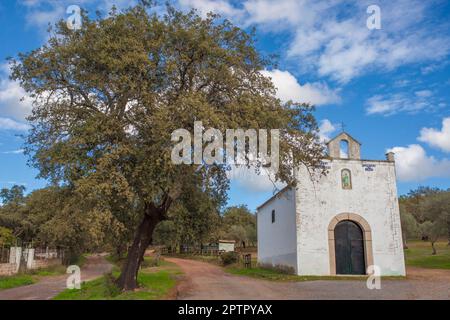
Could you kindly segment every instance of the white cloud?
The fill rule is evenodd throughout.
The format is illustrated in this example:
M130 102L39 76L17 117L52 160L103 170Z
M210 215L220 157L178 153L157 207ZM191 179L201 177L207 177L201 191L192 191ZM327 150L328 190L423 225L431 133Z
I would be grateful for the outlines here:
M231 165L231 171L228 172L228 178L235 182L241 187L253 192L261 192L274 191L275 188L280 189L286 185L278 182L273 184L274 179L272 174L269 174L268 170L263 168L258 175L253 167L248 168L244 166Z
M25 149L19 149L17 150L5 151L1 153L5 154L23 154L24 150Z
M344 83L371 70L392 70L400 66L421 62L431 63L440 61L450 53L450 42L446 31L448 27L438 20L431 20L428 11L434 7L429 2L417 0L382 1L379 5L381 9L382 30L369 30L366 26L366 20L369 16L366 11L367 7L373 3L369 1L350 2L343 0L318 1L314 0L245 0L238 6L232 6L236 2L221 0L217 1L207 0L196 1L192 0L178 0L183 4L198 8L202 13L206 10L221 13L243 26L259 25L262 32L273 32L288 31L292 36L288 48L287 56L293 59L301 59L304 72L317 72L319 76L325 76Z
M424 142L425 142L431 146L438 148L446 152L450 152L450 117L448 117L443 119L442 126L441 130L432 128L422 128L418 140Z
M241 10L234 7L231 4L224 0L179 0L179 4L184 8L193 8L197 9L200 14L204 17L206 17L207 13L212 12L231 18L238 18L241 14Z
M0 116L10 117L19 121L24 120L27 115L31 112L32 108L32 100L20 86L18 82L13 81L9 79L7 74L3 73L0 79ZM2 69L6 68L3 65Z
M302 86L293 75L288 71L283 71L276 69L270 71L266 70L262 71L262 75L272 78L272 81L277 89L277 97L285 102L291 100L295 102L310 103L314 105L323 105L335 103L340 103L340 98L336 91L331 89L324 83L314 82L316 83L306 83Z
M15 121L11 119L7 118L0 117L0 130L10 130L21 131L25 131L29 129L29 127L27 124Z
M337 125L332 123L331 122L331 121L327 119L322 119L324 120L321 120L319 128L319 137L322 142L326 142L326 141L330 140L330 135L334 133L337 129Z
M415 94L418 97L429 97L433 95L431 94L433 94L431 90L418 90L420 91L416 91Z
M375 95L368 99L366 103L366 110L367 114L380 114L389 116L401 112L412 113L416 113L420 111L434 111L442 106L431 96L433 94L428 90L424 90L415 92L415 96L411 96L411 94L403 93L399 93L384 95Z
M395 153L397 178L402 181L420 181L434 177L450 177L450 159L444 159L438 160L432 156L428 156L422 146L417 144L413 144L406 147L395 147L386 151Z

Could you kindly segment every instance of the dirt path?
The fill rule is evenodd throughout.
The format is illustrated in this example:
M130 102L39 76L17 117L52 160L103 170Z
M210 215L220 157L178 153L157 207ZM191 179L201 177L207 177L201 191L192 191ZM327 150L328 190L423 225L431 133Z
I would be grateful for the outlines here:
M53 276L43 277L38 283L26 286L8 289L0 291L0 300L49 300L66 288L66 280L69 275L61 275L57 276ZM87 281L98 277L111 270L112 265L101 256L99 254L94 256L89 256L85 264L81 269L81 281Z
M229 300L252 299L450 299L450 271L413 268L408 269L408 278L404 280L382 280L380 291L367 289L365 281L355 280L337 280L333 281L323 280L300 282L280 282L268 281L232 275L225 273L222 268L208 263L191 260L175 258L166 259L179 265L185 274L185 277L177 287L178 299L196 299L213 300L224 299Z

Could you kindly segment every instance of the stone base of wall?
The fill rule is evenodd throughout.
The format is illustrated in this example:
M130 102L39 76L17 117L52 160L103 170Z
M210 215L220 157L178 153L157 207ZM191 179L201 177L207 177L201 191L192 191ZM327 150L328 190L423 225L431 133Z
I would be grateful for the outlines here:
M4 263L0 264L0 276L7 276L15 274L17 269L16 264L7 263Z
M61 265L62 263L61 259L43 259L41 260L33 260L32 266L31 269L38 269L56 265Z

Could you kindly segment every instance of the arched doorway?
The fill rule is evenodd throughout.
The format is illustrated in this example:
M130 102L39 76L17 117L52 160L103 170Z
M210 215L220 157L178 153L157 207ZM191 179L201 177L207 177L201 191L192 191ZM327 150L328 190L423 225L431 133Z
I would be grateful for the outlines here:
M336 274L353 274L357 275L366 273L364 246L364 238L363 231L357 223L349 220L343 220L338 223L334 229L335 247L336 270Z

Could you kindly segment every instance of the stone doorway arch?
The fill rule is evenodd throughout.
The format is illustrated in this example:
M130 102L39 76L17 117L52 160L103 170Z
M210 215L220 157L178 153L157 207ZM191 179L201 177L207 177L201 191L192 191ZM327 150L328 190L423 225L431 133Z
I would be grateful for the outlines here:
M369 266L374 264L373 261L372 236L372 232L370 227L368 223L362 216L352 213L342 213L337 215L333 218L329 224L328 229L329 258L330 264L330 275L336 275L336 264L335 241L335 235L334 231L337 224L342 221L348 220L356 223L360 227L363 232L365 263L366 268Z

